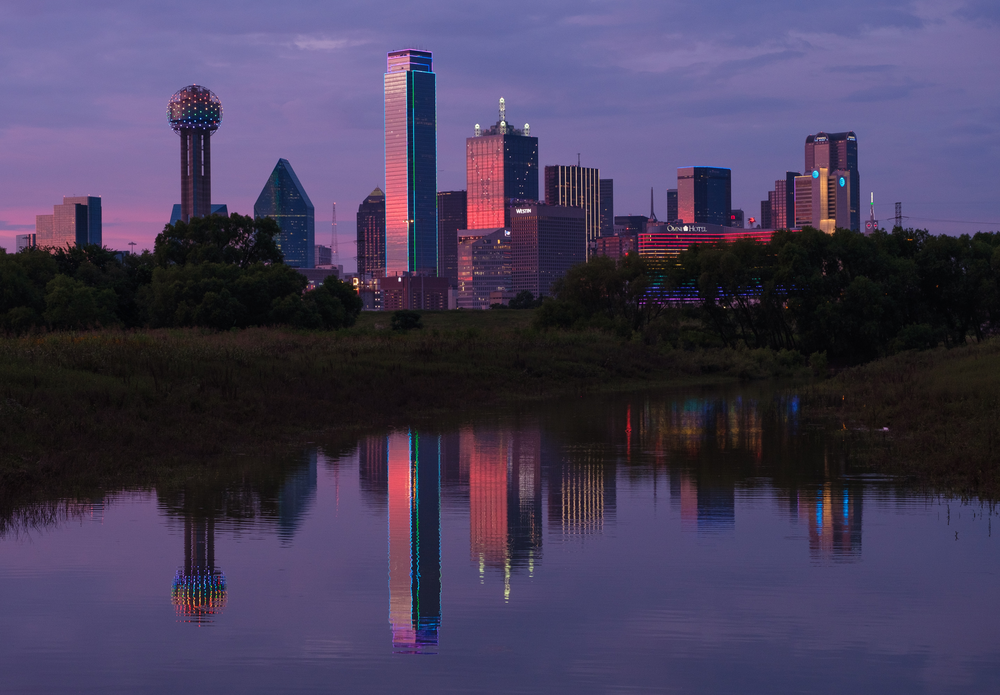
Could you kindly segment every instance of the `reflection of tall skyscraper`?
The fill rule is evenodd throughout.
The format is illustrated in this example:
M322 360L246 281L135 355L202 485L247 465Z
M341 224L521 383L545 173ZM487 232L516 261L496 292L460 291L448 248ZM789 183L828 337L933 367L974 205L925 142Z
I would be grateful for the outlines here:
M409 272L436 275L438 263L437 237L436 100L436 77L432 70L432 52L406 49L388 53L387 71L384 77L385 103L386 231L386 275L394 275Z
M300 467L292 472L285 480L278 493L278 536L282 544L286 545L290 543L308 509L315 499L317 486L317 465L318 453L316 449L310 449L305 454L305 459Z
M616 501L616 468L613 462L598 458L590 459L557 461L550 465L548 477L549 519L551 525L558 528L563 535L587 534L602 532L606 521L614 516Z
M861 554L862 529L863 495L861 488L854 489L828 482L823 487L810 494L801 496L799 500L799 516L808 523L810 554L814 559L850 560Z
M422 437L416 432L390 434L387 443L390 619L393 637L393 650L398 653L436 653L441 616L440 605L440 454L437 439L429 437Z
M358 452L359 460L359 484L362 496L370 505L379 510L384 510L386 506L388 484L387 461L387 440L385 436L371 436L361 439Z
M219 614L226 604L227 594L225 575L215 567L214 541L215 537L215 521L211 513L192 512L184 514L184 548L185 558L183 570L178 569L173 582L171 597L178 614L185 622L205 623L211 621L211 616Z
M487 567L503 569L508 575L512 568L531 564L539 557L541 548L541 497L540 434L538 430L488 433L476 432L469 428L462 432L461 447L469 462L470 520L470 552L474 561L479 562L481 571Z

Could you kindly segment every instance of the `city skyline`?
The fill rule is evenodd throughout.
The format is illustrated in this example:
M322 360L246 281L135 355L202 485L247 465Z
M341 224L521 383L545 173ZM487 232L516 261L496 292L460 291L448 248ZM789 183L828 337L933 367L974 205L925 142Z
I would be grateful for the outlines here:
M1000 216L1000 203L988 182L965 178L961 172L983 168L995 158L1000 136L987 111L997 100L998 86L989 77L999 14L986 3L965 3L934 10L889 2L874 9L860 5L782 14L766 7L752 22L735 4L731 15L631 3L592 15L562 7L511 14L500 21L475 13L460 21L446 6L425 12L417 23L380 15L323 16L306 3L293 4L280 18L257 8L240 14L224 3L176 15L198 17L205 28L186 34L188 25L121 6L107 27L107 11L90 15L71 6L29 11L16 4L5 11L7 23L20 29L0 54L6 66L4 85L17 98L0 119L0 135L7 158L4 202L0 207L0 244L12 250L15 234L30 232L35 217L65 195L100 195L104 201L104 243L120 249L131 239L148 248L176 197L176 142L163 124L163 99L181 84L207 84L227 103L227 124L213 140L213 197L245 215L251 208L260 180L280 156L294 161L321 211L333 200L361 201L375 185L383 185L381 96L378 83L386 51L411 43L434 50L438 79L439 190L464 188L464 139L501 94L531 118L532 135L540 138L539 165L583 163L616 180L616 214L644 213L649 185L662 197L677 167L704 162L733 169L733 208L755 211L780 172L800 169L803 138L810 133L854 130L865 143L863 199L874 190L877 216L889 220L895 200L902 201L906 224L950 234L990 229ZM505 71L489 71L486 63L494 45L513 41L521 48ZM353 256L354 229L341 224L341 256ZM932 219L979 221L984 224L938 223ZM530 82L511 77L532 73Z

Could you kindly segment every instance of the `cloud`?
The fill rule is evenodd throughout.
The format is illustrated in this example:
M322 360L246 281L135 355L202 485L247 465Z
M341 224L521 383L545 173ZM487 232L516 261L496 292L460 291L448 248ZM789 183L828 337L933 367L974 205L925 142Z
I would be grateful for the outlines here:
M0 220L0 231L15 232L35 232L35 224L12 224L2 220Z
M370 42L366 40L348 39L341 38L337 39L328 37L300 35L295 37L292 43L296 48L308 51L334 51L364 45Z

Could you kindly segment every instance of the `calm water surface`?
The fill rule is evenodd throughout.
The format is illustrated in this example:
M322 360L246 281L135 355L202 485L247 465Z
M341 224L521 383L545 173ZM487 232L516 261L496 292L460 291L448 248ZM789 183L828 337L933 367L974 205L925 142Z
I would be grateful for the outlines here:
M346 448L311 446L265 474L214 477L173 487L58 502L5 519L0 546L0 692L433 692L1000 693L1000 559L989 506L912 493L892 482L853 474L839 446L801 423L795 396L745 390L687 392L574 401L475 415L446 427L401 429L364 438Z

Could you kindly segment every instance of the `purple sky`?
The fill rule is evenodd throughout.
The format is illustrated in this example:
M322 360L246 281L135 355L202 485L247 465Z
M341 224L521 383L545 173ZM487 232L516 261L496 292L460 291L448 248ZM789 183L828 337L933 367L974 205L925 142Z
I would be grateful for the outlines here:
M15 233L33 230L35 214L49 213L63 195L102 195L105 245L121 249L130 240L149 247L179 198L179 141L166 124L165 107L171 93L190 83L204 84L220 95L225 111L223 126L213 138L213 200L247 214L279 156L289 159L316 206L317 243L329 243L331 202L338 202L341 260L352 269L354 218L358 203L383 180L382 87L386 51L412 45L433 51L438 82L438 161L440 190L465 189L464 142L476 123L493 124L499 96L506 97L508 119L519 126L528 121L539 142L541 165L581 161L615 180L616 214L648 214L648 188L655 187L661 216L679 165L725 166L733 169L733 205L757 217L760 201L785 170L802 170L804 137L819 130L857 132L863 200L874 190L878 218L888 221L898 200L909 224L948 234L1000 228L1000 189L995 171L1000 154L1000 5L994 0L937 1L849 0L817 6L791 0L674 2L659 1L508 3L430 2L155 2L7 0L0 6L0 79L4 95L0 118L0 245L13 248Z

